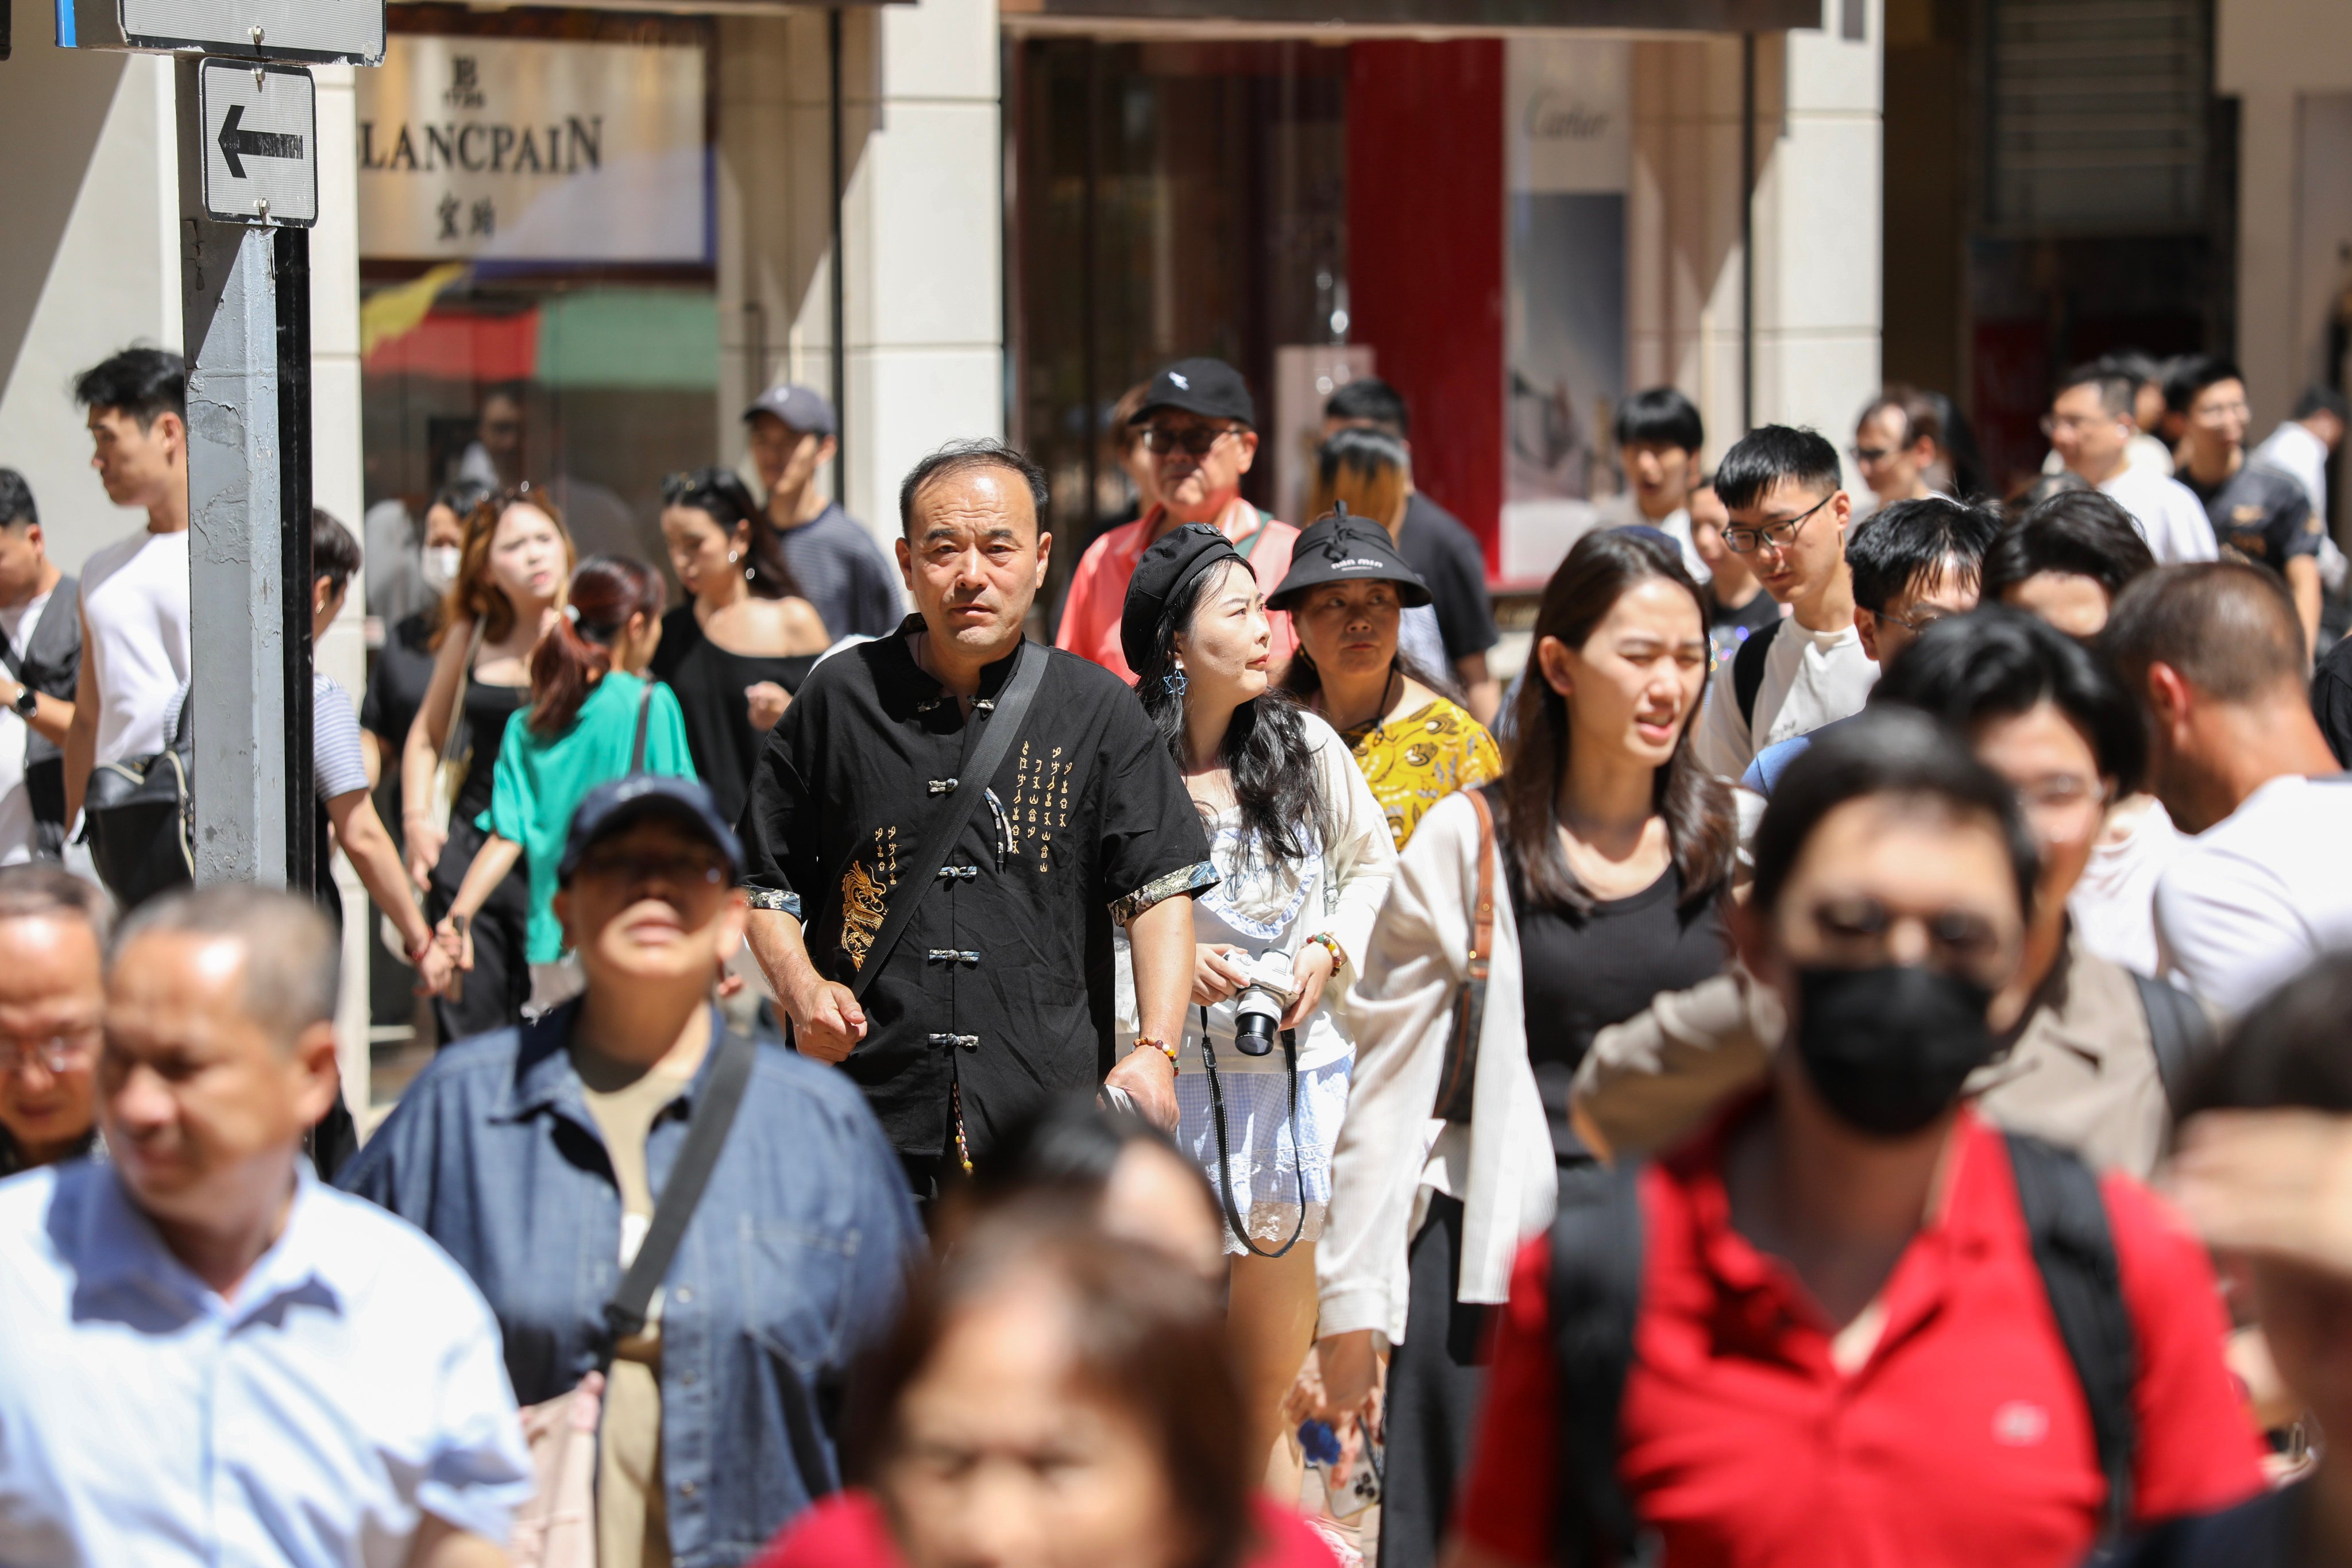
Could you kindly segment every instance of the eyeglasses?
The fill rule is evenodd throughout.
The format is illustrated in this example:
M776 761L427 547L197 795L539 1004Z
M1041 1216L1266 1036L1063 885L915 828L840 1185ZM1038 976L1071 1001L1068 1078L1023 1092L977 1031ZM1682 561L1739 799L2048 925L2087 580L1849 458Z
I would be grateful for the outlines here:
M52 1075L60 1075L79 1066L87 1065L96 1053L100 1032L95 1025L80 1030L37 1039L0 1039L0 1071L25 1072L37 1064Z
M1924 633L1928 627L1955 617L1953 612L1936 610L1922 611L1911 616L1897 616L1890 612L1874 610L1873 615L1882 622L1890 622L1905 628L1915 636Z
M2232 403L2210 405L2197 410L2194 416L2195 422L2204 426L2215 426L2250 417L2251 409L2244 401Z
M2124 416L2119 414L2102 413L2095 416L2069 415L2045 415L2041 421L2041 429L2045 436L2053 436L2063 431L2071 432L2093 428L2104 423L2123 423Z
M1204 456L1225 437L1238 433L1238 426L1208 427L1197 426L1177 426L1154 425L1146 426L1140 434L1145 448L1158 456L1179 451L1196 458Z
M683 889L715 888L722 884L726 875L725 866L708 853L631 853L618 850L591 851L582 857L575 876L619 882L631 887L659 883Z
M1749 528L1735 525L1727 526L1720 531L1727 546L1735 553L1745 555L1756 553L1761 549L1769 549L1777 553L1785 551L1794 541L1804 523L1839 493L1833 490L1798 517L1767 524L1760 528Z
M1987 971L1999 957L2002 940L1994 926L1981 915L1964 910L1948 910L1926 916L1896 913L1874 899L1857 897L1828 900L1812 909L1813 920L1842 960L1884 960L1892 932L1899 923L1916 920L1924 925L1931 968L1974 977Z

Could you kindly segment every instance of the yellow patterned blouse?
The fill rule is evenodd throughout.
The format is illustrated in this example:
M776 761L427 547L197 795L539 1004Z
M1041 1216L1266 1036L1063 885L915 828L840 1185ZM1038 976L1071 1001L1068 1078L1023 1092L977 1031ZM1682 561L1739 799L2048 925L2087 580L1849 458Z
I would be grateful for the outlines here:
M1421 819L1437 802L1459 789L1484 784L1503 772L1498 748L1487 730L1462 707L1440 696L1413 712L1383 723L1341 732L1387 816L1398 850L1403 849Z

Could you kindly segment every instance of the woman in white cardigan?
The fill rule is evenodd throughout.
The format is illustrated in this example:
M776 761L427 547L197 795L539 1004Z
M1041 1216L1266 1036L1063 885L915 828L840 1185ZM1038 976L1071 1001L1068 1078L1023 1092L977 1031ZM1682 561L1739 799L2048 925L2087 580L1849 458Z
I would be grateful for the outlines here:
M1691 760L1686 736L1710 668L1707 608L1672 542L1641 529L1587 535L1554 575L1540 605L1505 779L1481 792L1495 816L1491 956L1469 1119L1440 1122L1433 1115L1458 992L1468 968L1479 879L1480 817L1469 794L1445 799L1425 817L1407 849L1348 1002L1360 1055L1333 1168L1334 1195L1319 1255L1318 1408L1342 1419L1365 1407L1382 1341L1390 1346L1381 1568L1434 1563L1471 1436L1486 1305L1504 1302L1517 1246L1550 1221L1559 1164L1587 1157L1566 1119L1567 1084L1596 1030L1721 969L1730 954L1721 906L1735 852L1728 792Z
M1179 1141L1206 1169L1227 1218L1230 1326L1243 1382L1250 1454L1267 1457L1269 1482L1295 1497L1301 1466L1295 1443L1279 1442L1282 1405L1313 1338L1317 1307L1314 1252L1328 1201L1331 1150L1346 1109L1353 1046L1340 1001L1387 892L1397 859L1384 813L1337 732L1269 685L1270 626L1262 592L1246 561L1213 530L1183 528L1160 540L1139 561L1121 631L1144 707L1165 735L1208 832L1218 884L1195 896L1196 969L1191 1018L1178 1050ZM1243 1040L1241 1002L1255 970L1272 973L1283 999L1267 1037ZM1128 990L1121 990L1122 1037L1131 1040L1138 1024Z

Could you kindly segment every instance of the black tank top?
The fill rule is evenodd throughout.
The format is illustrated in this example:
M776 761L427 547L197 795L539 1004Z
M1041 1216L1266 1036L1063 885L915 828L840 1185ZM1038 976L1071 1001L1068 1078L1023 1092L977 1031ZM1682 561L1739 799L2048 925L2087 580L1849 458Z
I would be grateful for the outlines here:
M795 695L820 655L756 656L730 652L708 639L689 603L667 614L651 672L677 697L689 749L698 773L712 792L723 815L730 823L739 819L749 796L751 777L770 733L751 725L745 689L755 683L771 682Z
M1709 899L1688 910L1677 909L1684 885L1680 870L1673 866L1650 887L1625 898L1596 901L1587 914L1528 902L1515 863L1509 877L1520 948L1528 1050L1559 1154L1584 1152L1569 1128L1566 1107L1572 1078L1599 1030L1644 1011L1656 994L1692 987L1721 972L1730 957L1729 935L1718 899Z
M468 768L452 812L452 822L470 823L491 805L495 764L510 715L529 703L529 687L486 683L477 679L467 683L463 709L468 738L459 743L472 748Z

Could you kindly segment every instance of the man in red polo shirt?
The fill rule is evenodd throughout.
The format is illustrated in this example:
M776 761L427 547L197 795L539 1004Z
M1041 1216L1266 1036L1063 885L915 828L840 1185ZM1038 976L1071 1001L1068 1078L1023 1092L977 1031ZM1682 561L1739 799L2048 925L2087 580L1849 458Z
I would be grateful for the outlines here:
M1459 1505L1449 1568L1550 1564L1564 1528L1594 1543L1593 1568L1631 1559L1623 1525L1663 1546L1664 1564L1771 1568L2070 1568L2096 1542L2109 1505L2084 1366L2071 1354L2053 1308L2059 1278L2037 1263L2021 1196L2048 1190L2054 1150L2018 1149L1958 1107L1961 1082L1993 1049L1990 1002L2019 962L2035 859L2010 792L1948 731L1923 714L1875 711L1823 736L1784 776L1756 837L1753 898L1734 915L1742 960L1788 1006L1793 1028L1768 1089L1683 1152L1639 1173L1613 1258L1628 1258L1622 1388L1613 1426L1614 1478L1631 1521L1574 1500L1561 1447L1596 1447L1595 1399L1561 1399L1568 1377L1590 1394L1593 1358L1554 1321L1552 1237L1524 1249L1504 1313L1473 1468ZM2120 1286L2105 1291L2104 1310L2127 1315L2130 1352L2106 1410L2126 1421L2126 1516L2134 1523L2224 1506L2260 1490L2259 1444L2221 1358L2225 1320L2204 1252L2139 1186L2118 1175L2078 1190L2104 1218ZM1584 1310L1565 1327L1589 1329L1606 1316Z
M1120 650L1119 627L1129 584L1141 552L1163 535L1189 521L1216 527L1249 562L1263 592L1271 596L1288 572L1297 530L1244 500L1239 489L1258 448L1254 400L1240 373L1218 359L1194 358L1177 362L1158 372L1133 419L1154 468L1161 500L1137 521L1107 531L1087 549L1071 578L1055 645L1097 663L1131 684L1136 677ZM1273 666L1278 672L1297 646L1288 614L1271 613Z

